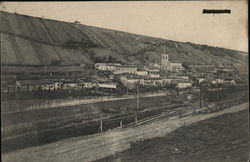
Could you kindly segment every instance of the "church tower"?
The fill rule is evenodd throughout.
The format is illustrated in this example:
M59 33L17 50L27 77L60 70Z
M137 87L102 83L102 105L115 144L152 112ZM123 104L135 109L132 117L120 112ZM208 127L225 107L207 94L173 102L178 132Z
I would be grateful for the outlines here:
M169 56L170 55L166 54L166 49L164 45L164 52L161 56L161 66L163 70L167 70L169 67L170 62L169 61Z

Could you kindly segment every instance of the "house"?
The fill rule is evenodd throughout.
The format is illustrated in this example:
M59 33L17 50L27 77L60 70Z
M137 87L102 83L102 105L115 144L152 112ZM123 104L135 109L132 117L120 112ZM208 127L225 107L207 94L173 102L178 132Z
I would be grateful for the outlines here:
M179 79L189 80L189 76L181 75L176 75L178 76L174 76Z
M210 82L213 84L224 84L224 79L215 79Z
M133 87L137 85L137 84L144 85L144 78L140 76L130 75L124 75L120 77L120 80L123 85L127 86L132 88Z
M151 72L159 73L160 72L159 68L149 68L151 67L145 69L150 73Z
M202 83L204 80L205 82L205 78L197 78L198 84Z
M103 71L114 71L116 67L118 67L122 65L118 63L96 63L95 65L95 69Z
M125 73L130 74L136 74L137 70L138 71L137 67L127 66L116 66L114 72L112 73L117 74L127 74Z
M153 66L155 68L160 68L161 67L158 63L154 63Z
M148 78L160 78L160 74L156 72L150 72L148 76L150 77Z
M82 89L84 88L85 89L90 89L96 87L97 83L98 82L91 80L93 79L80 79L79 77L78 82L79 80L78 85L78 87Z
M53 80L47 79L43 79L41 80L23 80L17 81L17 86L20 92L28 92L44 90L56 90L61 88L62 84L60 81Z
M68 90L71 89L80 89L81 87L82 86L78 83L80 82L73 80L75 81L71 80L63 80L62 83L62 89Z
M149 74L148 71L136 71L136 74L142 76L147 76Z
M176 84L176 88L179 89L191 88L192 87L192 83L188 82L181 82Z
M108 92L115 92L117 89L117 84L113 82L106 82L104 83L98 83L97 86L99 91Z
M96 85L100 88L112 89L116 89L117 88L117 84L112 82L108 82L110 83L99 83Z
M157 78L152 78L150 79L145 79L144 81L144 85L151 86L162 86L164 83L163 79Z
M225 85L235 85L235 80L231 79L225 79L224 82Z

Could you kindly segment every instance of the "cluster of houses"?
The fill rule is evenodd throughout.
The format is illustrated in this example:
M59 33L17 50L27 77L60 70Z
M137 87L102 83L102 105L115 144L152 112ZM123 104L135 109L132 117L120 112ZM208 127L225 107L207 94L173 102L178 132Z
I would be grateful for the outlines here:
M122 65L118 63L95 63L95 68L100 71L108 71L112 73L113 75L117 75L118 76L121 83L125 86L131 89L135 88L137 85L148 86L162 86L167 85L174 84L179 88L187 88L192 86L192 84L189 80L189 76L184 76L162 77L160 74L160 68L154 67L137 67L132 65L130 66L126 65Z
M161 56L161 64L155 63L151 66L143 66L127 65L123 65L119 63L95 63L95 69L101 72L104 72L103 75L107 75L105 81L103 78L98 80L91 75L91 79L82 78L72 79L65 79L67 78L59 79L21 80L11 79L5 83L6 82L2 81L1 92L4 93L16 92L17 91L21 92L42 91L69 90L90 89L94 88L100 90L116 91L119 85L123 84L122 85L130 89L134 89L137 85L150 87L155 86L159 86L174 85L177 89L181 89L190 88L196 84L204 82L208 83L212 85L220 84L225 85L232 85L236 84L234 79L228 79L228 75L224 78L216 79L216 76L213 76L214 70L217 70L213 67L205 67L206 71L196 71L203 68L196 68L195 66L194 70L182 72L185 70L181 63L178 63L169 61L169 57L164 48L164 52ZM233 71L229 69L225 72L228 73ZM167 72L167 75L163 75L162 71Z
M14 82L11 84L6 84L3 86L1 88L2 93L21 92L26 92L43 91L47 91L66 90L74 90L87 89L91 89L95 88L103 90L111 90L115 91L117 87L117 84L113 82L105 83L101 83L94 80L88 79L79 79L79 78L74 80L70 79L64 80L66 79L52 79L32 80L21 80Z

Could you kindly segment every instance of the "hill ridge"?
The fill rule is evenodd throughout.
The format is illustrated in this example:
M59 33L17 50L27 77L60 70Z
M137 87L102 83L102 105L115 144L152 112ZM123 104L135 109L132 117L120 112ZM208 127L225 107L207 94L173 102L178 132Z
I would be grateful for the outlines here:
M160 55L163 50L163 46L166 46L172 60L180 62L201 63L216 63L223 62L227 63L231 62L235 64L246 64L248 59L246 52L232 50L220 47L214 47L206 45L194 44L194 43L169 40L136 34L132 34L127 32L90 26L76 23L64 22L63 21L17 14L1 11L1 19L0 32L2 41L1 42L1 53L2 57L1 62L4 64L24 64L22 65L31 64L35 65L44 64L49 64L55 61L60 61L63 65L76 64L74 65L84 64L88 65L97 62L103 61L110 56L117 62L125 63L130 62L137 64L148 64L160 62Z

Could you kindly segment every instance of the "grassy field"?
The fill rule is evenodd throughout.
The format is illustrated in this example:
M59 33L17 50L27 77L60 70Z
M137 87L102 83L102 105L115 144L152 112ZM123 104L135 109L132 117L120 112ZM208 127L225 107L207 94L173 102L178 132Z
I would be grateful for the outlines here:
M90 134L97 133L100 125L100 119L112 119L112 121L104 120L103 123L103 131L119 126L120 120L115 119L130 115L130 117L123 118L123 124L127 124L134 121L134 115L136 111L136 99L123 99L125 100L110 101L74 106L45 109L3 114L1 115L2 119L1 125L2 131L2 141L5 146L4 150L8 151L29 146L38 145L70 137ZM142 119L149 116L160 113L163 109L166 110L174 108L175 105L168 102L165 96L157 97L140 98L140 111L144 111L139 114L138 119ZM28 138L32 139L28 144L22 142ZM12 143L20 143L16 145Z
M99 162L124 161L159 161L166 162L164 161L175 162L201 162L206 161L221 162L225 161L236 162L244 162L248 160L248 149L249 145L248 138L248 114L247 110L244 110L234 114L227 114L214 118L203 121L184 127L182 127L173 132L170 133L161 138L156 138L149 140L147 140L141 149L136 149L133 147L125 151L103 159L96 161Z

